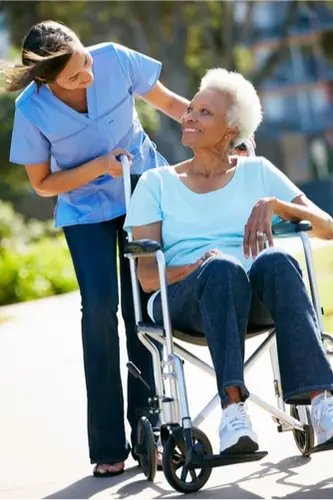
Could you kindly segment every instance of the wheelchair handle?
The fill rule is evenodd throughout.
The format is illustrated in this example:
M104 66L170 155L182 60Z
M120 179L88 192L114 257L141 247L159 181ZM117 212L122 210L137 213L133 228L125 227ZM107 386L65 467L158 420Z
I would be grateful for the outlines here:
M131 179L130 170L131 168L130 163L127 156L125 155L120 155L120 159L122 166L123 178L124 186L125 198L125 202L126 212L128 211L131 195Z
M244 143L247 149L248 153L248 154L251 158L252 157L256 156L255 149L251 140L247 139L243 141L243 145Z

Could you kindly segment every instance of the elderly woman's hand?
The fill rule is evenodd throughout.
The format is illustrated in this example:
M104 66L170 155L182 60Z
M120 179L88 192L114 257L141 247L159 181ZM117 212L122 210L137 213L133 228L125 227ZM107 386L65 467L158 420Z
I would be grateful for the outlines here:
M222 253L219 250L213 249L205 253L203 257L203 261L205 261L212 257L216 256Z
M245 226L245 231L243 243L244 254L247 259L251 254L254 259L258 253L258 247L260 253L265 247L265 235L270 246L274 245L271 227L272 223L272 218L275 212L275 208L276 198L262 198L255 205Z

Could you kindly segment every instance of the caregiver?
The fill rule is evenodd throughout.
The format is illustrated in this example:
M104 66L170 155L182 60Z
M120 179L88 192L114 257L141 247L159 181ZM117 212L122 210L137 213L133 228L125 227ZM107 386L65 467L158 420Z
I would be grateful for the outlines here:
M32 186L39 195L45 197L58 196L55 212L55 227L63 227L80 288L82 303L82 334L88 406L88 432L91 463L95 464L94 476L109 476L122 473L130 450L125 436L123 398L120 368L117 314L118 302L117 241L119 249L122 315L125 322L128 356L139 368L148 383L153 384L152 357L138 339L136 333L128 261L123 257L124 237L123 227L125 208L121 164L116 157L123 152L131 158L133 173L139 174L149 169L165 165L166 161L158 152L142 128L134 106L134 96L139 96L179 122L187 107L188 101L166 89L159 81L161 63L133 50L115 43L104 43L88 48L84 47L77 35L65 25L52 21L38 23L32 27L24 39L22 51L22 66L6 69L6 85L8 91L23 90L16 101L10 160L25 167ZM136 442L137 409L147 405L148 392L140 381L129 376L128 389L128 418L132 432L131 437L133 447Z

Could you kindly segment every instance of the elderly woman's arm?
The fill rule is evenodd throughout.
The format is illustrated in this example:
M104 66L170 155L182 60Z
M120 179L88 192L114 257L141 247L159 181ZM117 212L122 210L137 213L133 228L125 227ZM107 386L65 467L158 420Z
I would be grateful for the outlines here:
M313 226L312 236L328 240L333 239L333 220L330 215L319 208L304 195L300 195L289 203L276 199L275 199L273 203L275 213L283 219L286 220L308 220Z
M313 230L311 235L323 239L333 239L333 220L331 216L322 210L313 203L304 195L299 195L290 202L286 202L274 197L263 198L257 202L253 209L245 227L243 246L245 256L249 257L251 252L253 258L266 247L263 235L266 235L269 245L274 246L271 225L272 217L275 214L285 220L294 221L307 220L313 225Z
M154 292L160 288L159 278L157 265L155 257L144 257L139 258L137 274L141 286L146 293ZM200 266L204 259L204 258L196 262L197 263L181 266L167 266L167 281L169 285L179 282ZM154 223L132 228L134 240L149 239L156 241L161 242L161 222Z

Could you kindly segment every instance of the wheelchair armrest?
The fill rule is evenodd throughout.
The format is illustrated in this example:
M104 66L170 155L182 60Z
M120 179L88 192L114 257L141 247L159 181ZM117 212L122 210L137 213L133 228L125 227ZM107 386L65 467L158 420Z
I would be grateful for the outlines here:
M285 236L292 237L295 233L304 232L312 230L312 224L307 221L294 222L286 221L282 221L272 225L272 232L273 236Z
M124 251L125 255L129 255L138 257L156 253L157 251L161 249L161 244L155 240L145 239L141 239L126 243Z

